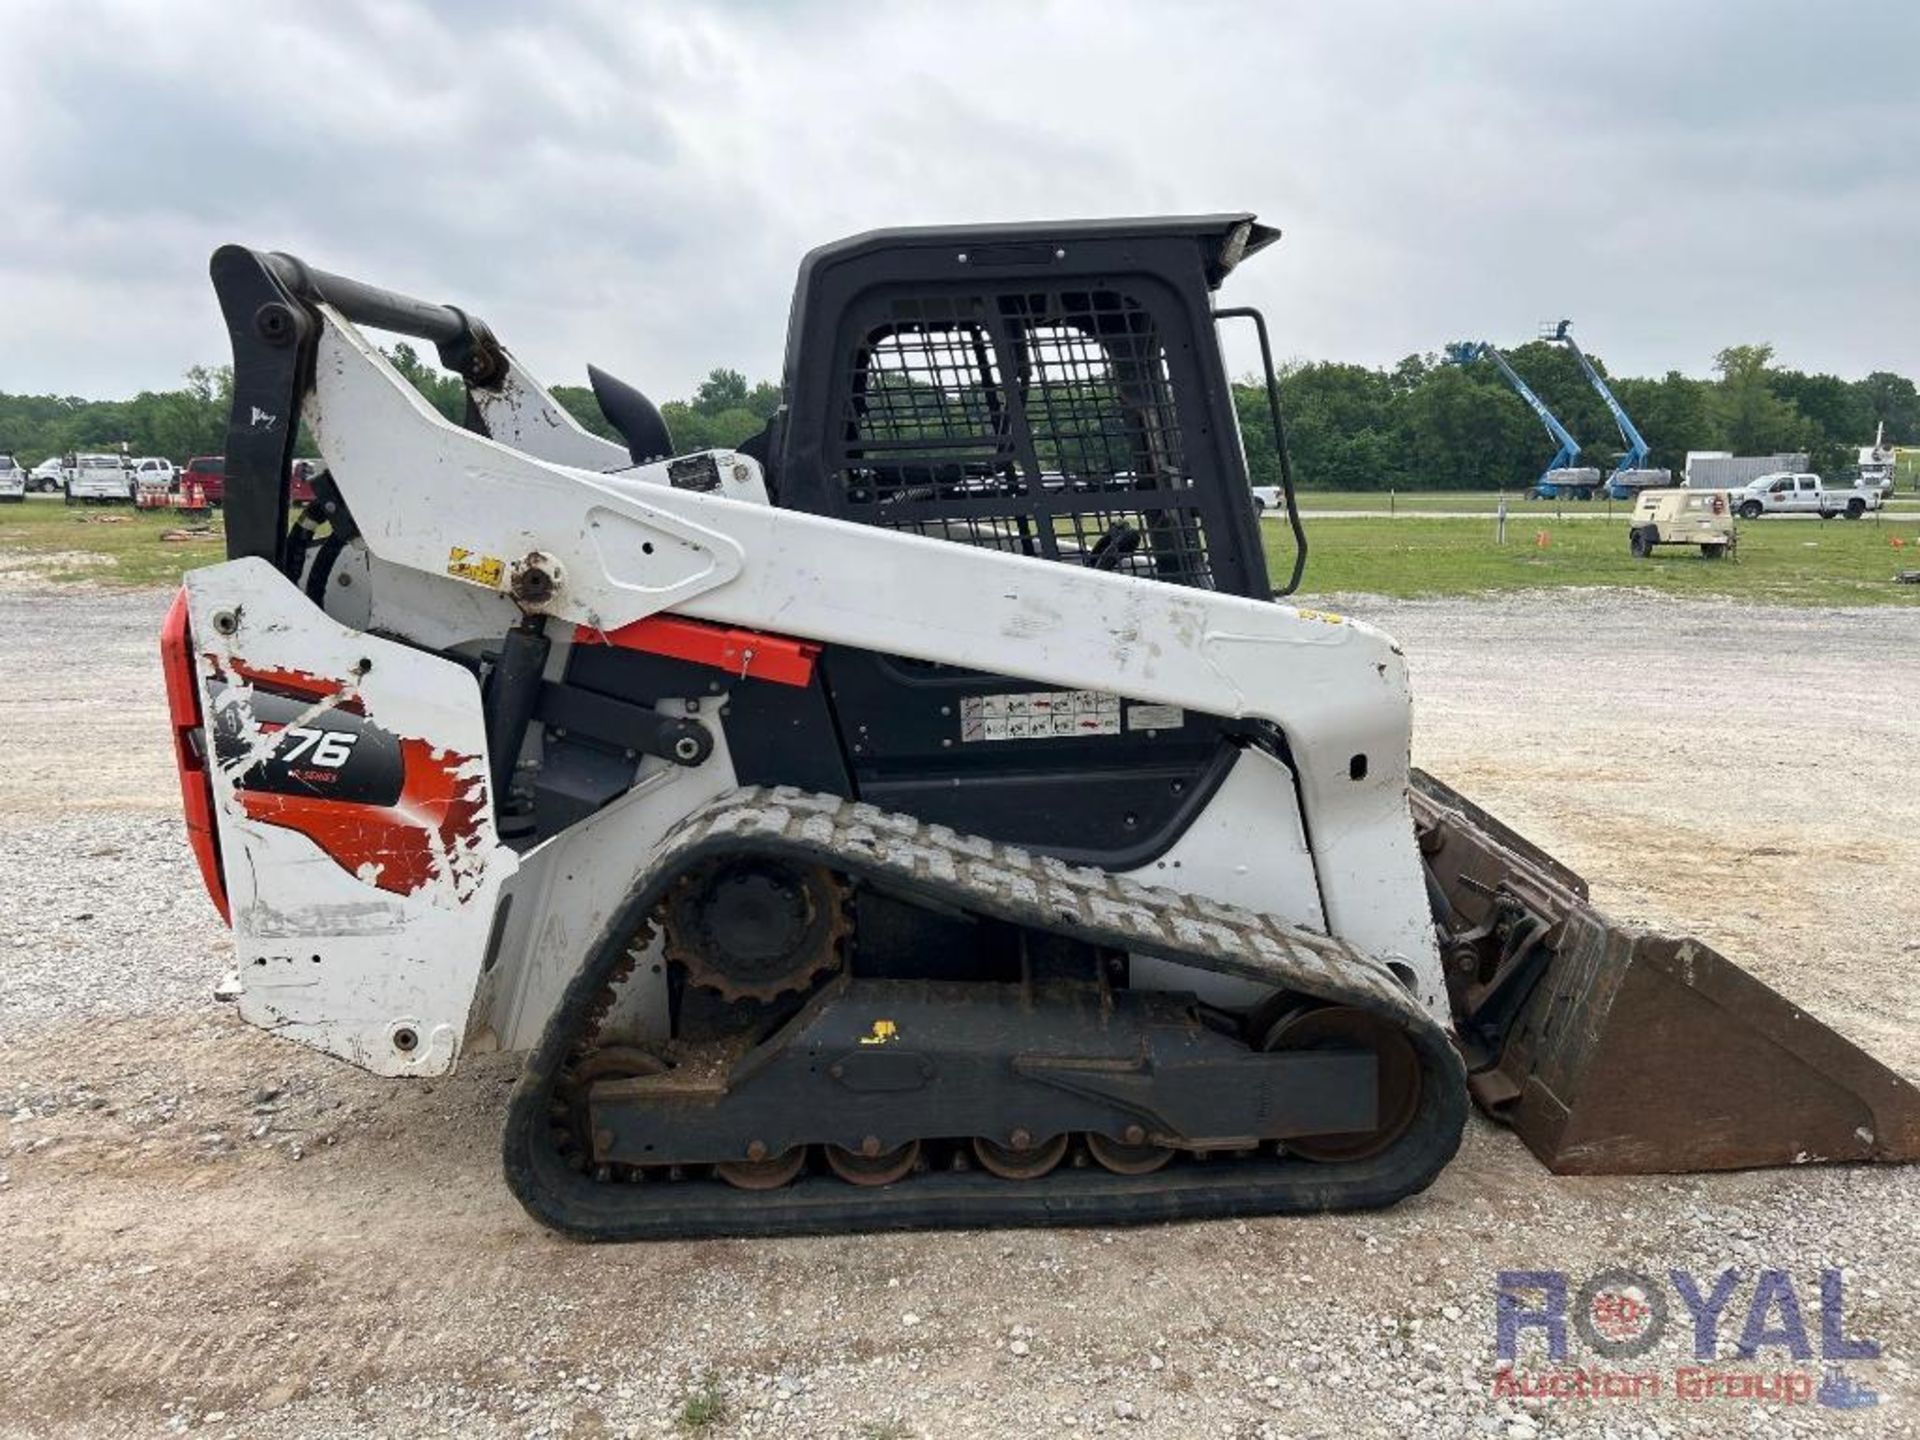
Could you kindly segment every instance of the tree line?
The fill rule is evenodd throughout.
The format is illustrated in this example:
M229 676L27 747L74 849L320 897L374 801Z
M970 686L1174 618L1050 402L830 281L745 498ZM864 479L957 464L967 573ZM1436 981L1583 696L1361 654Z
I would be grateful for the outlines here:
M1538 477L1558 447L1535 416L1486 360L1460 366L1429 354L1409 356L1388 370L1320 361L1283 366L1278 385L1296 477L1303 487L1346 490L1523 488ZM1725 450L1743 456L1805 450L1818 472L1838 476L1857 461L1856 448L1871 442L1883 421L1887 444L1920 444L1920 394L1910 378L1880 371L1855 381L1776 366L1770 344L1732 346L1718 353L1712 380L1671 372L1658 379L1613 377L1589 355L1651 448L1648 464L1680 472L1689 450ZM1531 342L1504 352L1514 367L1583 446L1580 462L1609 470L1626 449L1614 421L1568 350L1548 342ZM1255 483L1276 483L1278 472L1265 396L1257 383L1235 385L1235 398Z
M1487 362L1458 366L1424 353L1384 369L1324 361L1284 365L1277 381L1296 478L1304 488L1355 490L1522 488L1536 478L1556 448L1536 418ZM1688 450L1721 449L1742 455L1806 450L1822 474L1842 474L1882 422L1890 444L1920 444L1920 393L1907 377L1880 371L1854 381L1779 367L1768 344L1732 346L1718 354L1711 380L1671 372L1659 379L1608 377L1613 390L1653 448L1650 464L1679 470ZM96 448L181 459L223 450L232 387L230 367L191 368L178 390L144 392L123 402L0 393L0 449L30 468L46 456ZM759 430L779 404L779 386L724 368L713 370L690 396L660 406L680 450L735 446ZM1622 448L1612 419L1566 349L1533 341L1507 352L1509 360L1585 447L1581 461L1609 469ZM1279 474L1264 389L1254 375L1233 386L1254 484L1278 483ZM466 406L462 384L401 343L387 355L443 414L459 420ZM553 395L591 431L617 439L586 386L557 386Z
M11 454L26 469L51 456L90 451L162 456L180 463L194 456L224 452L232 393L231 365L191 367L180 389L143 392L127 401L0 393L0 454ZM667 401L661 408L679 450L732 447L759 430L779 405L779 387L769 381L751 385L737 370L715 369L687 400ZM397 370L446 416L459 422L466 412L465 388L459 378L424 360L404 341L385 353ZM606 439L619 440L587 386L555 386L551 392L586 428ZM304 427L297 448L302 455L315 453Z

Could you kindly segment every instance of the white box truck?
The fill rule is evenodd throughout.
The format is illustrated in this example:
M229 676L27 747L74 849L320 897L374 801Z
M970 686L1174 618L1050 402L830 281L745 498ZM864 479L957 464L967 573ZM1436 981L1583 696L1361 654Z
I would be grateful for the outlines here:
M1809 455L1804 452L1742 457L1727 451L1688 451L1683 472L1683 483L1687 488L1739 490L1762 475L1803 472L1809 469Z

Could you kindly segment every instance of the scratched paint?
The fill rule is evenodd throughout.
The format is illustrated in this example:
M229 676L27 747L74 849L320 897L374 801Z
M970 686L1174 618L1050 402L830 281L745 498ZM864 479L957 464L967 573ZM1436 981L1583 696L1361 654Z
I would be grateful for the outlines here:
M246 818L302 833L343 869L371 888L455 907L472 898L484 880L492 846L481 822L488 802L485 758L440 747L420 737L396 735L376 724L358 690L358 677L335 678L294 670L263 670L208 654L216 762L232 788L226 803Z

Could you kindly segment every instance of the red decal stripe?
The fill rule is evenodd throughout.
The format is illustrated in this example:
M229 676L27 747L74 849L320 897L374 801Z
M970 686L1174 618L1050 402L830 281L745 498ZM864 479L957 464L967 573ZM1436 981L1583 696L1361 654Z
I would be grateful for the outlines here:
M186 591L178 591L164 621L161 633L161 650L176 761L189 843L209 895L224 920L231 924L229 905L220 862L218 837L213 818L211 781L202 747L194 743L195 732L204 732L193 650L189 634Z
M255 686L290 698L316 702L338 696L334 708L347 713L365 715L364 703L356 696L344 694L348 683L301 670L256 666L236 658L230 661L233 675Z
M814 663L822 647L815 643L669 615L655 615L606 632L583 626L576 628L574 639L579 644L605 643L640 652L656 654L710 666L735 676L803 687L811 682Z

